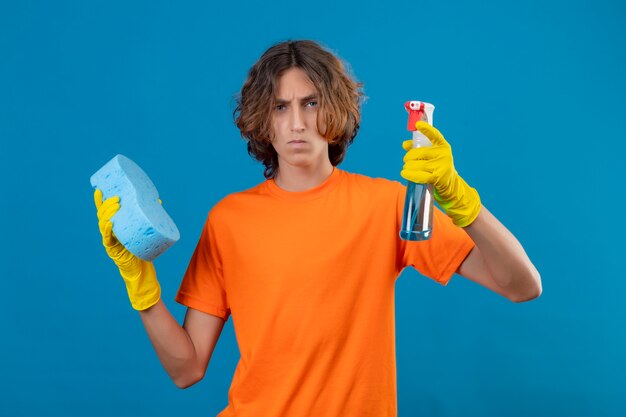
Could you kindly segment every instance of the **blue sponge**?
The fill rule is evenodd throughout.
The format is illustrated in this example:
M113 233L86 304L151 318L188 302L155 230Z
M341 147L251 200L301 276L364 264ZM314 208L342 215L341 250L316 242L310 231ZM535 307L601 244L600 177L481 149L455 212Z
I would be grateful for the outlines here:
M117 155L91 176L90 181L92 186L102 191L104 199L114 196L120 196L120 210L112 217L113 231L118 240L134 255L146 261L152 261L174 244L180 237L178 229L158 200L158 192L151 180L143 170L130 159L122 155Z

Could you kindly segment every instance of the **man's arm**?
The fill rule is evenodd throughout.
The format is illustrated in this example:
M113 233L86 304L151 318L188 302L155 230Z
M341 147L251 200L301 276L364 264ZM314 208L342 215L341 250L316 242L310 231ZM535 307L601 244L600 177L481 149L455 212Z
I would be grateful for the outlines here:
M474 221L464 229L472 239L476 245L460 266L457 271L462 276L488 288L514 302L528 301L538 297L542 291L541 279L539 273L526 254L522 246L512 233L493 216L483 205L478 215Z
M223 328L224 320L192 309L188 309L183 327L174 319L160 298L161 291L154 266L151 262L141 260L125 248L113 234L111 219L120 208L120 200L118 196L112 197L104 201L101 190L95 190L94 199L97 210L98 225L107 254L116 264L125 283L131 304L140 313L144 326L162 364L177 386L183 388L190 386L202 379L215 346Z
M526 301L538 297L542 291L539 273L528 258L520 243L481 203L478 192L464 181L457 172L454 166L451 148L439 130L422 121L417 121L414 127L431 140L432 147L413 148L411 140L403 141L403 147L407 152L404 158L405 163L401 174L403 178L418 183L433 184L435 198L441 207L457 226L464 228L476 245L458 269L458 273L516 302Z
M209 362L225 322L222 318L201 312L192 308L188 308L182 328L168 310L163 301L159 300L155 305L145 310L140 311L140 315L151 342L163 366L178 388L186 388L201 380L204 376Z

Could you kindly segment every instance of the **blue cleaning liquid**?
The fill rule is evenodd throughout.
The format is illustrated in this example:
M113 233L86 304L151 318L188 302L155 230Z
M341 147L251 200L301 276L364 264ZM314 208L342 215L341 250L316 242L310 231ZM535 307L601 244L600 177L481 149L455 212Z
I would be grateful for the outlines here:
M429 239L432 232L433 206L433 188L432 184L420 184L409 181L407 187L400 237L405 240L414 241L420 241Z

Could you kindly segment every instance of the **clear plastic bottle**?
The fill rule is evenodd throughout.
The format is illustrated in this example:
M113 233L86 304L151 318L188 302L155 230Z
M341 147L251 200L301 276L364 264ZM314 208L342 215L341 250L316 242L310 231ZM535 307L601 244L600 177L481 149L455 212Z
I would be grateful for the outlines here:
M433 192L433 188L432 184L421 184L408 181L400 237L405 240L414 241L421 241L430 238L432 231L432 224L434 205ZM410 101L405 103L405 107L409 113L408 129L413 132L413 147L424 147L432 145L430 141L420 132L415 129L415 123L421 119L432 125L432 119L434 108L433 104L416 101Z

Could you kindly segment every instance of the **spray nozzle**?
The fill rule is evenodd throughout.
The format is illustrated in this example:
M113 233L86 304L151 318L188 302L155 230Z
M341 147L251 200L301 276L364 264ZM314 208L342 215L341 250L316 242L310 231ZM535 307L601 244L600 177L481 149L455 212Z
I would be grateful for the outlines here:
M415 123L424 119L425 106L424 102L418 101L407 101L404 105L405 109L407 110L409 114L407 130L412 131L416 131Z

